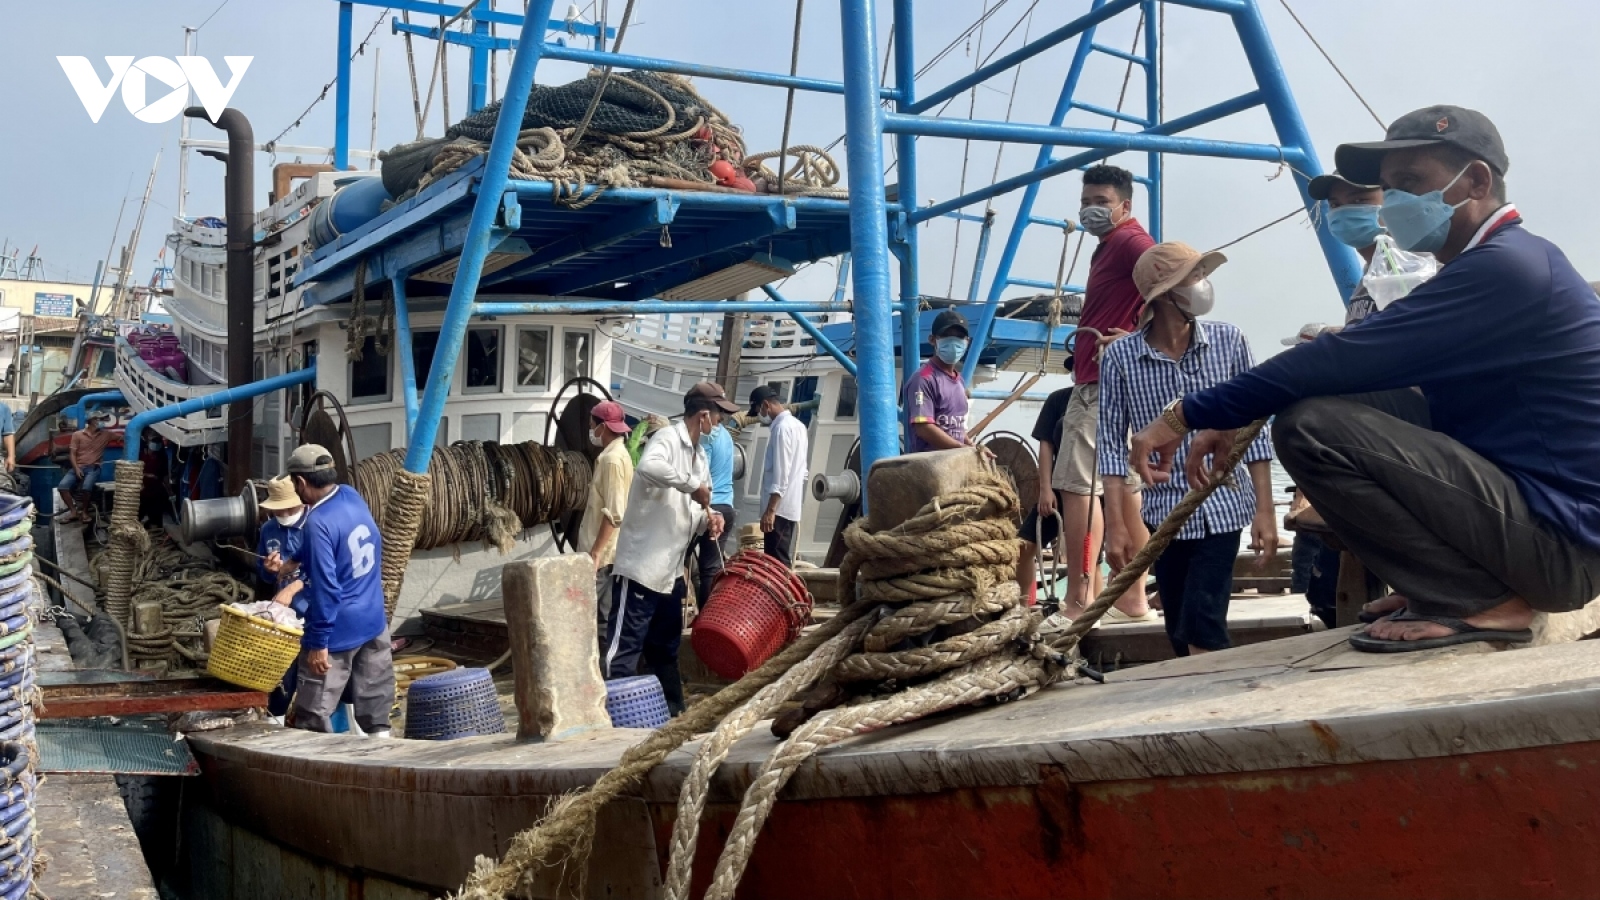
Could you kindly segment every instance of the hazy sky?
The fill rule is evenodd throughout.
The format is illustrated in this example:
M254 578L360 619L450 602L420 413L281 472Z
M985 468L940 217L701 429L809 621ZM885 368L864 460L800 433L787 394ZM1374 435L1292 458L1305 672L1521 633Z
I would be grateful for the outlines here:
M0 237L25 251L36 243L52 277L89 280L108 246L120 203L131 193L123 240L156 150L166 148L137 259L137 278L146 280L176 208L176 123L140 123L114 98L98 125L91 123L54 57L87 55L104 75L103 55L179 55L183 27L206 20L198 49L226 76L222 55L255 56L232 103L250 116L259 140L271 138L296 119L335 73L336 2L327 0L163 0L72 0L55 4L9 2L0 36L0 70L8 87L0 154L6 189L0 207ZM1482 110L1498 124L1509 148L1509 190L1533 230L1556 241L1588 277L1600 277L1600 219L1589 212L1594 172L1573 161L1595 145L1600 122L1583 99L1600 79L1600 55L1593 50L1600 4L1527 0L1515 6L1477 0L1294 0L1297 11L1384 120L1432 103L1454 103ZM1326 266L1302 215L1227 250L1231 262L1213 276L1219 292L1215 316L1241 324L1261 357L1306 321L1335 321L1342 315ZM782 69L789 56L793 3L639 0L626 50L736 67ZM1299 202L1292 183L1271 164L1167 157L1166 236L1204 248L1220 245L1287 212ZM1166 20L1166 112L1168 119L1249 90L1249 71L1224 17L1173 7ZM1375 139L1382 132L1275 0L1262 0L1263 13L1325 166L1340 141ZM751 151L777 148L785 104L782 90L701 81L700 90L743 127ZM388 30L390 14L371 44L381 48L379 148L410 139L415 132L404 42ZM955 293L964 295L977 236L968 224L955 250L955 224L945 219L923 229L923 291L945 294L955 259ZM1027 63L1015 91L1013 118L1046 121L1070 60L1071 43ZM837 79L840 55L837 4L811 3L802 36L800 73ZM982 12L982 0L919 0L919 67ZM965 146L960 141L921 140L923 200L957 195ZM790 141L825 145L841 133L841 99L800 93ZM222 214L222 168L212 160L191 158L189 213ZM353 144L367 146L376 56L371 48L354 66ZM1026 277L1054 278L1060 237L1034 228L1015 272ZM1114 107L1124 64L1097 56L1080 87L1082 100ZM1266 142L1274 140L1265 110L1255 110L1195 132L1200 136ZM971 70L979 48L975 36L918 81L923 94ZM331 94L284 143L330 145L334 106ZM1029 29L1036 37L1088 8L1087 0L1048 0L1038 5ZM1074 216L1079 180L1067 176L1045 186L1042 214ZM832 289L832 271L823 265L792 278L783 291L791 297L820 297ZM976 117L1004 119L1012 81L1003 77L977 92ZM984 55L1029 6L1028 0L1007 0L984 33ZM989 182L995 163L995 144L970 147L967 189ZM1132 41L1136 12L1102 26L1099 41L1126 49ZM466 54L451 57L452 116L465 113ZM1036 148L1014 145L1004 150L1002 177L1030 165ZM992 275L1016 196L998 202L1000 219L984 285ZM579 66L546 63L539 80L560 83L581 76ZM419 39L415 49L424 91L435 45ZM356 40L366 34L381 10L357 6ZM272 160L257 160L258 204L264 202ZM1142 112L1142 82L1136 70L1129 91L1129 109ZM440 104L435 97L428 134L441 133ZM945 114L965 116L968 99L963 95ZM1079 111L1068 124L1105 123ZM521 8L520 0L497 0L499 8ZM1143 156L1118 160L1139 171ZM890 4L880 1L880 20L887 25ZM196 135L221 133L201 121Z

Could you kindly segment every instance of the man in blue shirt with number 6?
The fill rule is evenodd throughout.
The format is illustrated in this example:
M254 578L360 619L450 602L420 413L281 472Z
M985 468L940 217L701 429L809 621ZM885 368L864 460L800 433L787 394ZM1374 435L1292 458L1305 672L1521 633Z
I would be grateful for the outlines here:
M332 732L331 718L348 683L354 704L355 724L371 737L389 737L389 715L395 699L395 680L381 579L381 536L366 503L352 487L338 484L332 455L321 445L309 444L298 447L289 458L285 469L308 510L301 556L308 586L303 591L307 604L293 726L319 732Z

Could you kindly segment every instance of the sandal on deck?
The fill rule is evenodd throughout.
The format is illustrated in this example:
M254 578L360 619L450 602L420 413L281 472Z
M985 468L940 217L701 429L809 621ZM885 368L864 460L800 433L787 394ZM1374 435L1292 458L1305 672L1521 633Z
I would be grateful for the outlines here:
M1106 612L1102 618L1105 624L1116 625L1144 623L1157 621L1158 617L1154 610L1148 610L1141 616L1132 616L1113 607Z
M1394 621L1419 621L1436 623L1452 629L1456 632L1447 636L1409 640L1383 639L1363 633L1351 635L1347 640L1356 651L1380 653L1401 653L1446 647L1475 642L1499 642L1516 644L1527 643L1533 639L1531 629L1507 630L1478 628L1456 617L1424 615L1403 610L1389 616Z
M1406 607L1403 605L1395 609L1379 613L1373 613L1363 610L1359 612L1357 617L1360 622L1364 624L1371 624L1391 617L1398 613L1402 613L1406 611Z

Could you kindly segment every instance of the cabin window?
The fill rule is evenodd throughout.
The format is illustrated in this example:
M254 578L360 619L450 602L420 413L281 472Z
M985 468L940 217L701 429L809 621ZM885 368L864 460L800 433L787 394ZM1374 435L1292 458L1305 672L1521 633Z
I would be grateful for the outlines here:
M386 401L391 399L389 380L389 357L378 354L375 336L366 336L361 347L361 360L350 362L350 395L352 403Z
M549 388L550 366L550 332L549 328L519 327L517 331L517 359L516 366L517 378L515 386L516 390L544 390Z
M630 378L641 381L648 381L651 377L651 364L639 357L629 355L627 359L627 373Z
M588 330L564 330L563 335L563 383L579 377L591 378L592 362L591 357L593 342L593 333Z
M836 419L855 419L857 414L857 382L855 377L847 373L842 376L839 394L836 404L834 415Z
M439 332L435 331L412 332L412 363L414 372L416 389L419 395L425 391L439 339Z
M116 365L116 353L109 349L104 349L98 352L94 376L101 379L110 379L114 377Z
M368 458L387 451L393 448L392 437L392 423L383 422L351 427L350 431L356 455L357 461Z
M499 391L501 383L501 342L503 329L498 327L468 329L466 341L466 366L462 392L483 393Z
M487 413L461 416L461 440L468 441L500 442L500 415L496 413Z
M787 405L790 401L790 397L792 382L788 380L770 381L766 383L766 386L773 390L778 396L778 401Z
M653 383L655 386L670 390L674 388L676 379L677 371L664 365L657 366Z

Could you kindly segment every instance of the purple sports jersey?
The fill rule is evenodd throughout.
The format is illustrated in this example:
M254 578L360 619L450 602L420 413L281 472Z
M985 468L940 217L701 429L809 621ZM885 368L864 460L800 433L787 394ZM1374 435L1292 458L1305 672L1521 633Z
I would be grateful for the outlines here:
M903 398L908 424L933 423L959 443L966 440L966 420L969 408L965 387L958 372L947 372L930 362L925 363L904 385ZM908 452L922 452L935 449L919 438L914 428L909 428Z

